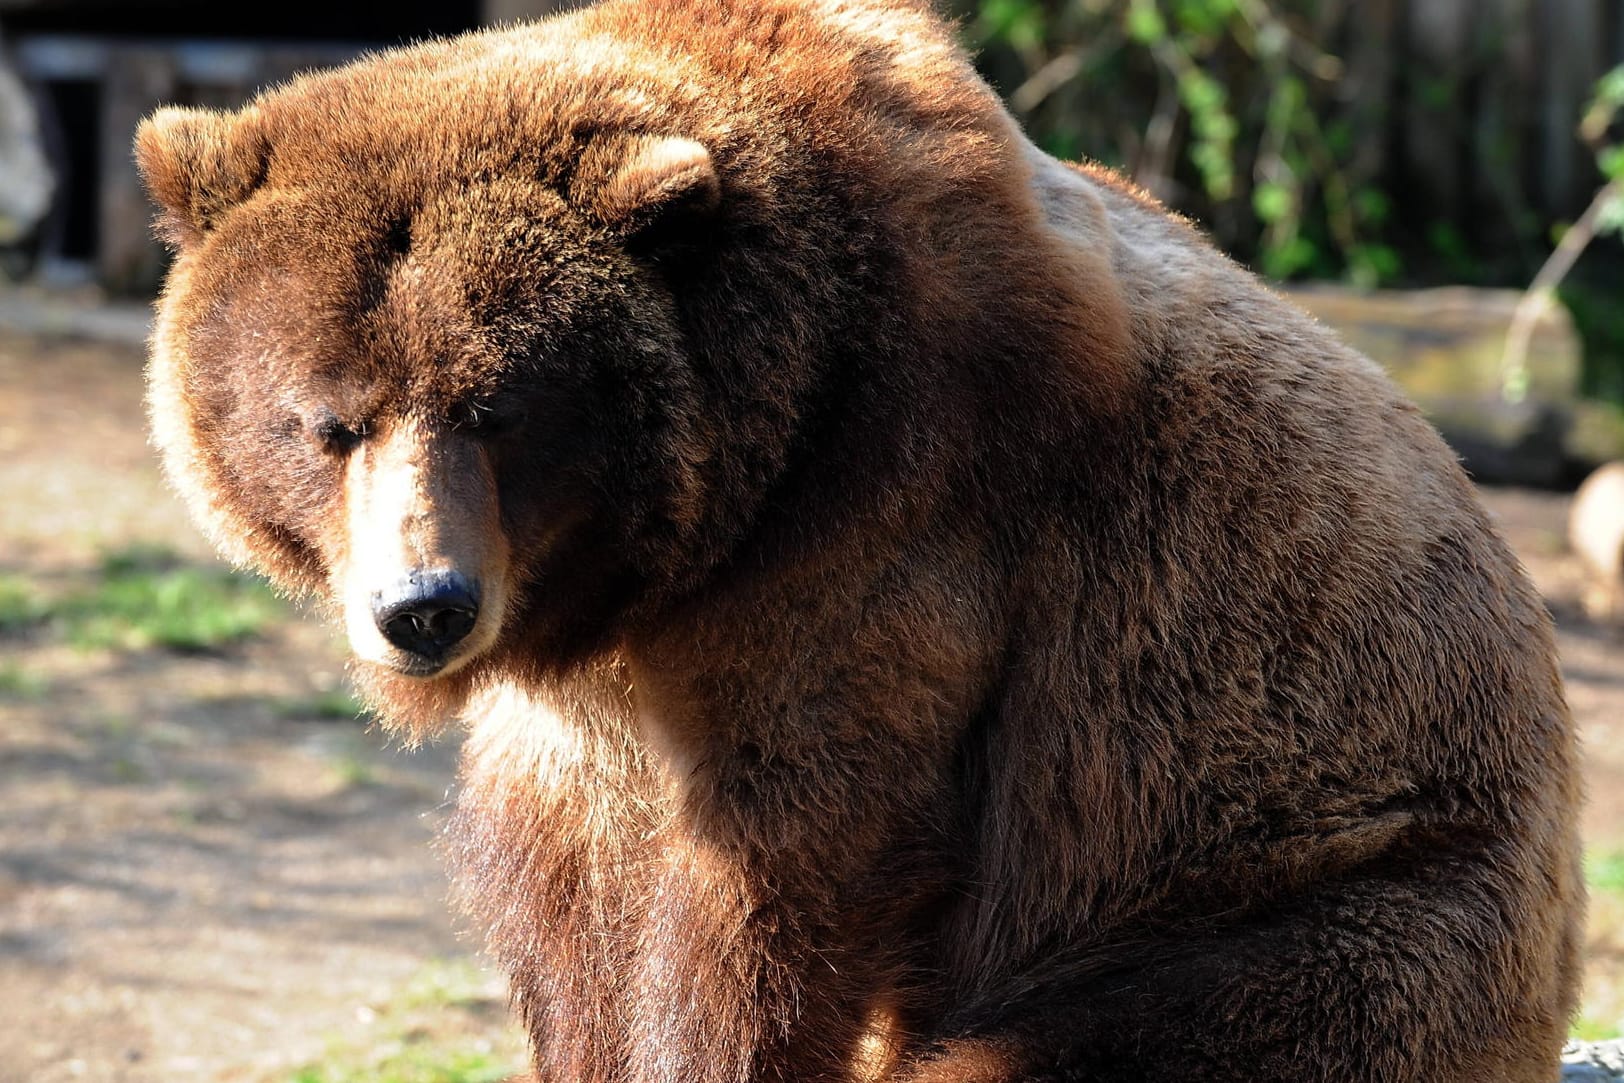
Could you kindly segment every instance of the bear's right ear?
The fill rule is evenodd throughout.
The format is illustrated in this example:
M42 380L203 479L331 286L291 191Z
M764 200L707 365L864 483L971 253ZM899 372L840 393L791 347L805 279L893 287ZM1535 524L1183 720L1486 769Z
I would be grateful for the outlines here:
M703 144L685 137L639 135L597 143L584 157L572 188L594 216L638 247L648 249L679 236L685 227L709 218L721 202L721 182L709 152Z
M174 244L193 243L211 229L222 213L246 198L265 180L270 150L252 114L233 115L207 110L171 107L159 110L140 124L136 137L136 162L152 199L163 209L158 231Z

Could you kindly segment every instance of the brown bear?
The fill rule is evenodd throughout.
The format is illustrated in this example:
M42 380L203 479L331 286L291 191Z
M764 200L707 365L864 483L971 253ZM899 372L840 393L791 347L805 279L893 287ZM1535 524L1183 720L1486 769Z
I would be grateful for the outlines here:
M924 3L911 0L612 0L541 24L417 45L293 81L234 113L164 109L141 127L137 155L176 255L152 346L152 422L174 479L227 554L333 606L373 704L408 732L460 715L470 726L454 844L465 898L509 972L541 1080L562 1083L1137 1081L1549 1081L1574 999L1582 892L1575 836L1575 749L1544 611L1442 442L1383 376L1119 178L1045 157L1028 142Z

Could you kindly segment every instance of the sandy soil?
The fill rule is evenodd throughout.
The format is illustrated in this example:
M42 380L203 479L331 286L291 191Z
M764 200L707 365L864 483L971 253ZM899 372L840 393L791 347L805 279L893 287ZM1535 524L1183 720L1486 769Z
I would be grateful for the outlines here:
M427 975L475 973L477 990L458 989L453 1034L511 1046L498 979L478 979L471 938L457 936L446 901L447 881L432 847L452 778L454 740L406 753L357 720L311 718L313 705L342 681L342 654L327 632L310 619L291 618L248 645L209 655L77 650L44 633L0 636L0 664L26 676L27 689L0 694L0 1059L0 1082L276 1080L349 1044L372 1040L378 1017ZM88 578L100 553L141 541L212 560L160 478L144 437L137 350L0 337L0 575L23 576L46 591Z
M308 621L291 620L245 646L207 655L76 650L39 631L0 634L0 665L23 677L0 700L0 1082L280 1080L339 1046L372 1041L382 1016L425 974L470 968L476 988L451 997L450 1037L511 1047L512 1031L501 1021L499 982L472 971L473 949L447 916L445 877L431 847L451 780L454 741L407 754L355 721L315 719L303 707L341 682L342 655L327 633ZM143 437L139 356L135 349L0 336L0 575L23 576L47 589L89 575L99 553L137 541L164 545L202 561L208 554L159 478ZM1567 503L1562 495L1502 490L1484 494L1557 613L1571 700L1586 738L1592 799L1585 823L1593 847L1624 851L1624 636L1585 623L1578 606L1582 579L1561 538ZM1623 935L1608 928L1591 945L1602 987L1624 985Z

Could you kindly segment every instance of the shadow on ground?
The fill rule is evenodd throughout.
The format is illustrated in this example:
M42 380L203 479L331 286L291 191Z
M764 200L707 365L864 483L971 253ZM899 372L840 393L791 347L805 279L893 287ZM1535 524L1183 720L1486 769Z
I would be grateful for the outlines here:
M395 1078L484 1079L516 1049L498 981L485 972L448 914L446 880L432 848L452 779L455 740L406 753L357 717L343 690L341 654L326 632L290 610L279 610L243 636L181 653L120 629L79 636L60 599L94 594L107 579L110 553L162 551L176 568L214 567L158 475L144 436L137 349L0 335L0 715L0 1057L0 1081L312 1081L388 1078L368 1056L423 1056L474 1068ZM1577 602L1582 579L1562 540L1565 496L1503 489L1484 494L1556 612L1572 704L1586 737L1592 803L1585 823L1595 855L1624 869L1624 640L1583 620ZM1624 1015L1624 871L1616 884L1599 876L1590 937L1590 984L1582 1026L1591 1037L1619 1032ZM362 1067L295 1073L346 1056Z

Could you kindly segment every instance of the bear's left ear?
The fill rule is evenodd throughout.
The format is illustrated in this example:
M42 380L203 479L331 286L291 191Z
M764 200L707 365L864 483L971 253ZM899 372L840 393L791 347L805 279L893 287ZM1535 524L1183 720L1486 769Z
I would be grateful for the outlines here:
M228 114L210 110L171 107L161 109L142 122L136 134L136 163L151 196L164 212L159 224L161 233L174 243L192 243L210 230L225 212L248 197L265 179L270 151L253 113Z
M584 162L573 186L590 214L631 241L647 248L681 235L682 230L709 217L720 204L721 183L708 149L693 139L670 136L633 136L619 146L600 150L597 162Z

